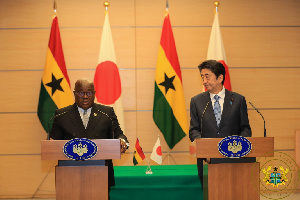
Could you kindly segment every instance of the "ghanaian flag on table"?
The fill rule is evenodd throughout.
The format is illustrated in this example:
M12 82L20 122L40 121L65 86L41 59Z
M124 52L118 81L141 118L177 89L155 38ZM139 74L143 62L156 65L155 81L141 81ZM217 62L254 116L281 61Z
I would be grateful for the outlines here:
M139 143L139 142L138 138L137 138L135 146L135 149L133 157L133 164L136 165L141 162L141 161L145 159L145 156L143 151Z
M49 42L47 50L46 61L42 78L41 82L41 86L39 98L38 111L38 116L40 121L46 132L50 131L52 127L52 122L49 123L49 121L54 115L56 109L65 107L74 103L70 86L70 83L66 68L62 46L57 16L55 15L52 23Z
M181 71L178 58L174 39L172 29L168 12L167 12L165 16L162 31L159 49L157 65L155 79L155 89L153 111L153 119L157 126L163 134L166 141L171 150L188 132L188 126L187 113L185 105L184 95L183 91Z

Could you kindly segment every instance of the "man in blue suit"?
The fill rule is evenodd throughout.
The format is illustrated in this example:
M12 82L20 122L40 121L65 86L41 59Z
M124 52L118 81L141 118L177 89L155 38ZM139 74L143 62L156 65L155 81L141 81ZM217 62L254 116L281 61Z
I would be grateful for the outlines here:
M193 141L197 138L222 138L233 135L237 135L247 137L251 137L252 134L248 118L247 106L245 97L237 93L229 91L223 86L225 79L225 68L221 63L214 60L206 60L198 66L204 85L207 91L197 95L191 99L190 108L190 118L191 116L189 135L191 141ZM197 159L198 173L203 186L203 159Z

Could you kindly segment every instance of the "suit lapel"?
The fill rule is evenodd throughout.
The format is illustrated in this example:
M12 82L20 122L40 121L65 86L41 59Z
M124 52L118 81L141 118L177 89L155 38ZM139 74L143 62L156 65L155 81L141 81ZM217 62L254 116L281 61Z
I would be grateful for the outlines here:
M209 92L206 92L202 95L204 95L205 102L204 100L203 105L204 109L207 104L207 102L210 102L207 108L205 115L207 115L211 121L213 123L211 124L215 124L214 125L217 130L218 128L216 120L213 109L213 106L211 101L210 94Z
M98 112L96 107L95 104L94 104L92 108L88 123L86 131L86 135L87 135L93 130L96 125L98 120L99 120L99 112Z
M233 97L233 93L229 91L226 88L225 91L225 97L224 101L222 114L221 121L219 125L220 128L227 120L227 119L232 107L233 100L232 95Z

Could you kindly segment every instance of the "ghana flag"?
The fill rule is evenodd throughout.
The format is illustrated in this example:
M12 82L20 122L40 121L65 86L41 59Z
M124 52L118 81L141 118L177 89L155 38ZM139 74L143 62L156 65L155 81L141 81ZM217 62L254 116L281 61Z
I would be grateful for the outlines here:
M41 86L39 99L38 110L38 116L41 123L47 133L52 127L52 122L48 128L49 121L54 115L56 109L64 107L74 103L71 90L70 83L66 68L60 35L57 16L54 16L51 28L50 37L46 57L46 61L42 78L41 82Z
M135 146L135 149L133 157L133 164L136 165L141 162L141 161L145 159L145 156L143 151L139 143L139 142L138 138L137 138Z
M166 141L171 150L188 132L188 123L183 90L182 83L182 79L181 72L171 25L169 15L167 11L164 19L164 23L162 28L162 32L159 49L157 65L155 79L155 91L154 95L153 116L154 121L159 129L163 134Z

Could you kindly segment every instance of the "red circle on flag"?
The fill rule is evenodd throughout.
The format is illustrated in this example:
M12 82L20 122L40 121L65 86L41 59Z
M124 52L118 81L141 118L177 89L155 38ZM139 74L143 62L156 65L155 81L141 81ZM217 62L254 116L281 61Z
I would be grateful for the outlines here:
M106 62L102 62L97 66L94 78L94 84L96 93L95 94L96 97L98 102L102 104L109 105L114 104L116 100L120 99L121 93L121 82L117 65L113 62L109 61L104 61Z
M161 147L160 145L159 147L157 147L156 151L157 155L162 156Z

